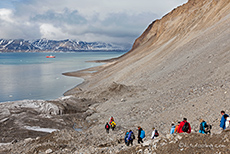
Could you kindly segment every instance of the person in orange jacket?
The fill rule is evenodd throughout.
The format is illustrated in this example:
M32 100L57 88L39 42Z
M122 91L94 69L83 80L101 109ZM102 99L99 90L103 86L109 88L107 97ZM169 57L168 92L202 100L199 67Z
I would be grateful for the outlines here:
M184 118L182 122L180 122L180 126L179 124L177 131L179 133L185 133L183 132L191 133L191 128L190 123L187 122L187 118Z
M180 121L179 121L175 128L174 133L177 133L178 128L180 124Z

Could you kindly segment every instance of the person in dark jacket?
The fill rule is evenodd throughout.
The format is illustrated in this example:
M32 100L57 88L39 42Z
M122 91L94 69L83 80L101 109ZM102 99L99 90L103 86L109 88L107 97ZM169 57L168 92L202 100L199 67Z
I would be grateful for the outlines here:
M143 143L143 139L142 141L143 137L141 135L143 130L139 125L138 130L138 142L140 145L140 142Z
M110 125L109 126L108 121L105 125L106 132L109 133Z
M133 141L135 138L135 136L133 132L131 131L133 130L130 130L128 136L128 141L127 146L131 145L129 144L133 145Z
M224 131L226 128L225 124L226 120L224 117L225 116L229 117L229 115L224 113L226 112L225 111L221 111L222 119L221 117L220 126Z

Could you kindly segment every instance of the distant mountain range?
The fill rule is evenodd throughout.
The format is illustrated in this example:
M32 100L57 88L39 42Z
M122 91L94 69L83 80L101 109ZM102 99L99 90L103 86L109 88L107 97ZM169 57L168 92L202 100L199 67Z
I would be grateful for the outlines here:
M55 52L80 51L84 51L109 50L129 50L130 46L131 45L123 44L117 44L98 42L87 42L71 40L70 39L64 40L55 40L41 39L30 41L32 40L16 39L0 39L0 52Z

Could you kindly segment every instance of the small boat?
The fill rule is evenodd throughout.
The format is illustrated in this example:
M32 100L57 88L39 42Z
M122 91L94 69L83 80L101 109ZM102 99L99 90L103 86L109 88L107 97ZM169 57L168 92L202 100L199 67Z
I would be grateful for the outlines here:
M46 56L46 58L55 58L55 56L53 55L50 55Z

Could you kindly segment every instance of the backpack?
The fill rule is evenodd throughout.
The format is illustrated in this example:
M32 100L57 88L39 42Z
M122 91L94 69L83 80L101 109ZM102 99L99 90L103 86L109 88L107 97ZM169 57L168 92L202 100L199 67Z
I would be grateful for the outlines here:
M183 133L184 132L188 132L189 128L189 123L187 122L185 122L183 127L182 128Z
M109 127L108 123L106 126L107 130Z
M113 121L111 124L112 127L115 127L116 123Z
M143 130L141 130L140 137L140 138L144 139L142 138L145 138L145 131Z
M158 137L159 135L158 131L156 129L155 132L154 137Z
M135 138L135 136L133 132L131 135L131 139L134 140Z
M204 132L206 133L210 132L208 133L211 133L212 126L210 124L206 124L205 127L205 128Z
M124 139L126 144L128 141L127 142L128 136L129 133L127 132Z

